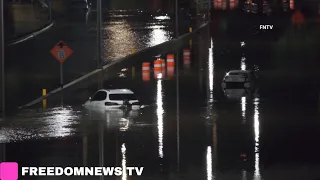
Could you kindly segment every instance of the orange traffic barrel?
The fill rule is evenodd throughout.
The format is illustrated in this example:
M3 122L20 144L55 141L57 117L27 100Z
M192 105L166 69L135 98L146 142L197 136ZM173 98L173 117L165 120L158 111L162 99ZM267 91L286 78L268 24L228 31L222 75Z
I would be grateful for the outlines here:
M189 49L185 49L183 52L183 60L189 60L190 58L191 53Z
M162 71L162 61L159 59L158 59L154 61L154 76L156 79L160 77L158 76L161 75Z
M142 77L143 81L149 81L150 79L150 63L148 62L144 62L142 65Z
M168 54L167 57L167 68L172 67L174 67L175 64L174 59L174 55L172 54Z
M150 63L148 62L143 62L142 67L142 72L145 73L150 73Z
M191 54L189 49L185 49L183 53L183 63L185 68L189 68L191 63L190 54Z
M290 9L294 9L294 0L290 0Z

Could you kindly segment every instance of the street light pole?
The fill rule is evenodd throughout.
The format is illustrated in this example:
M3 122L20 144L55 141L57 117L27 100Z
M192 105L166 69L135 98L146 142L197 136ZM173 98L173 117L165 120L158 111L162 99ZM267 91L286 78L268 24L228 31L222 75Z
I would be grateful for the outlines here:
M2 0L0 0L0 40L1 46L0 50L1 56L0 54L1 68L1 102L2 118L6 117L5 116L5 74L4 51L4 45L5 47L4 36L4 1Z
M101 18L102 14L101 0L97 0L97 68L100 69L102 64L101 63L101 26L102 22Z
M48 3L49 5L49 21L51 24L52 18L52 0L47 1L50 3Z
M177 128L177 166L178 172L180 169L180 126L180 117L179 96L179 60L180 50L176 51L176 57L175 55L176 61L176 94L177 100L176 98L177 108L176 118ZM178 0L175 0L175 24L176 38L180 37L179 36L179 30L178 21L179 7Z
M178 38L179 34L178 18L179 10L178 12L179 8L178 0L175 0L175 26L176 30L175 28L176 34L176 38Z
M102 39L101 35L102 27L102 6L101 1L103 0L97 0L97 69L102 69L102 64L101 51ZM101 89L103 86L103 72L102 70L99 74L98 83L98 89Z

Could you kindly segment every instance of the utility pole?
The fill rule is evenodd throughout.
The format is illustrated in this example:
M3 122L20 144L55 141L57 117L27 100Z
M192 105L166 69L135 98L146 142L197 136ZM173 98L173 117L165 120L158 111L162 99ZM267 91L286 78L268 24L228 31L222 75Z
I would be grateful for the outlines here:
M1 48L0 53L1 69L0 67L1 75L1 112L2 110L1 117L4 118L5 116L5 73L4 52L4 48L5 44L4 39L4 30L5 32L4 23L4 1L2 0L0 0L0 34Z

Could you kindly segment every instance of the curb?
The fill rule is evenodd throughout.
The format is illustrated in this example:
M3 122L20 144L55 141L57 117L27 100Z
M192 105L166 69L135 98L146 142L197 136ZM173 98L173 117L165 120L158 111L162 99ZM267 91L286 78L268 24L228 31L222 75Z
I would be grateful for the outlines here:
M176 38L152 47L146 48L134 54L131 54L118 60L112 62L103 66L101 69L97 69L90 72L68 83L62 87L56 89L51 91L46 95L38 98L22 106L18 107L19 109L29 107L41 102L43 100L61 91L79 83L82 81L87 79L93 76L110 68L110 67L118 65L122 63L126 63L127 60L139 55L140 54L148 54L148 52L152 49L156 49L160 47L167 46L171 44L179 45L179 41L184 42L186 38L187 39L191 37L193 35L197 33L202 29L206 27L211 23L207 22L205 23L204 23L191 33L187 33Z
M55 23L55 21L51 22L51 23L47 25L43 28L37 31L33 32L28 35L18 38L14 40L12 40L8 42L7 41L7 46L12 46L17 44L28 40L31 39L44 32L51 28Z

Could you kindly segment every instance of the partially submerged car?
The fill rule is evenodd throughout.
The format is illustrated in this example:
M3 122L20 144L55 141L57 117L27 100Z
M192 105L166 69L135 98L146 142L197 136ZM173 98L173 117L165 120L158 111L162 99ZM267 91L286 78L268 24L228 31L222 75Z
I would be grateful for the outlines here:
M116 109L137 110L140 109L140 103L133 92L131 90L127 89L102 89L100 90L99 90L91 97L89 99L84 105L86 108L95 109L109 110Z
M222 89L240 89L253 87L256 80L256 77L253 71L245 70L232 70L228 72L227 72L224 77L222 83Z

